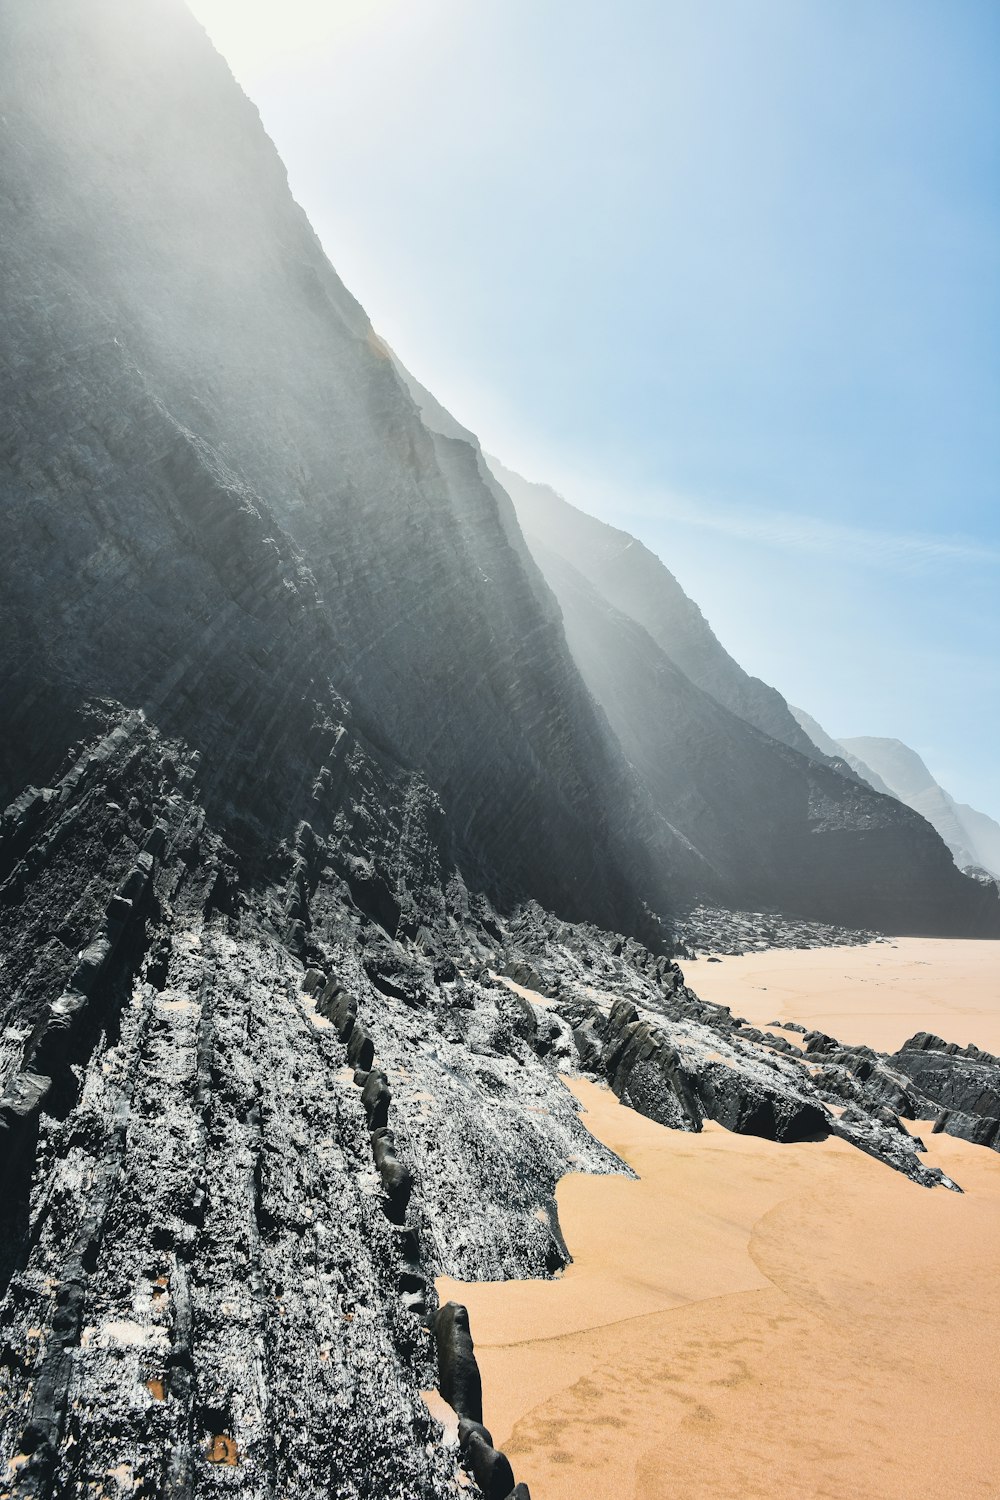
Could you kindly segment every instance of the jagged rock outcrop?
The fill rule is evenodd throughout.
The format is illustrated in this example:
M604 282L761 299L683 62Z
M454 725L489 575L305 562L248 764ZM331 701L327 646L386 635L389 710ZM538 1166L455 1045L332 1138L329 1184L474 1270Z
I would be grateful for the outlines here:
M197 754L138 715L106 705L92 709L91 734L56 779L18 798L0 828L0 941L3 958L0 1292L0 1424L11 1494L46 1497L98 1481L112 1467L149 1494L203 1494L223 1467L242 1494L447 1495L459 1462L486 1493L500 1494L512 1476L485 1429L468 1428L449 1446L417 1395L437 1380L468 1423L480 1424L471 1335L457 1314L438 1315L433 1278L553 1275L568 1261L552 1193L565 1170L622 1170L583 1128L558 1072L579 1066L611 1082L625 1101L672 1128L697 1129L703 1119L785 1140L835 1133L928 1187L942 1180L898 1118L934 1070L958 1068L963 1088L935 1088L945 1106L983 1107L992 1060L922 1038L889 1060L807 1033L800 1048L696 998L676 962L631 937L563 922L530 902L506 917L473 893L441 851L449 846L437 806L345 729L337 740L355 775L311 789L309 819L297 818L267 859L247 866L209 819L200 791L214 776ZM515 990L502 968L540 986Z
M779 913L696 906L674 922L675 950L679 956L694 956L698 953L735 955L777 947L808 948L839 946L852 946L885 940L875 930L840 926L829 923L813 922Z
M542 1274L563 1261L550 1194L571 1161L610 1171L618 1164L580 1126L572 1100L511 1026L506 994L460 976L437 985L431 956L461 924L455 954L466 969L480 953L478 911L455 872L440 879L432 829L402 828L396 859L372 867L400 911L419 898L427 920L419 946L402 919L393 937L357 905L344 875L355 855L349 831L363 812L316 789L312 819L273 852L270 880L260 886L209 821L199 793L204 767L184 744L162 737L142 715L104 708L105 721L53 785L18 798L0 828L0 934L3 944L0 1281L0 1424L14 1492L47 1497L126 1465L130 1482L152 1494L195 1494L212 1485L216 1465L234 1469L240 1493L419 1495L449 1494L457 1453L441 1443L417 1392L434 1382L433 1275ZM413 979L403 998L387 994L369 978L390 964ZM388 788L366 816L384 818L383 847L390 836Z
M888 1061L908 1080L910 1093L916 1098L932 1101L940 1109L933 1128L1000 1151L1000 1058L981 1050L974 1044L962 1047L927 1033L917 1033Z
M299 997L302 969L261 920L248 916L233 857L209 826L193 789L194 757L131 716L86 751L54 787L29 849L10 848L24 825L6 819L3 854L20 856L4 883L6 1100L28 1074L47 1069L47 1085L3 1141L3 1431L16 1492L41 1496L95 1484L124 1464L130 1484L153 1494L193 1495L210 1482L215 1465L237 1468L245 1493L307 1493L310 1473L339 1474L346 1493L393 1493L401 1475L415 1493L447 1493L448 1456L423 1450L433 1428L414 1391L414 1376L429 1356L394 1304L392 1231L365 1185L365 1122L353 1090L339 1078L344 1049L314 1026ZM74 926L41 950L30 942L31 914L64 910ZM350 1445L361 1437L370 1451L371 1480ZM113 922L123 924L116 943L95 963ZM348 1424L329 1423L337 1405L356 1412ZM91 937L82 962L72 952L86 930Z
M866 1112L899 1129L901 1120L932 1120L934 1132L944 1131L975 1143L1000 1150L1000 1060L972 1044L964 1048L927 1033L916 1033L897 1053L885 1056L864 1045L847 1046L823 1033L785 1025L783 1029L803 1031L802 1044L805 1056L822 1064L812 1075L821 1092L847 1101L849 1110Z
M507 927L504 967L532 967L545 988L532 999L521 993L545 1018L546 1027L560 1037L551 1055L575 1054L583 1071L610 1084L623 1102L669 1128L698 1131L707 1118L735 1131L777 1140L817 1140L834 1134L925 1186L954 1185L939 1170L920 1163L923 1142L909 1134L900 1117L917 1118L892 1060L865 1048L848 1048L819 1033L804 1033L800 1047L779 1032L801 1033L802 1029L777 1023L766 1032L749 1026L726 1007L702 1001L686 984L678 963L653 954L637 941L562 923L532 905L525 907Z

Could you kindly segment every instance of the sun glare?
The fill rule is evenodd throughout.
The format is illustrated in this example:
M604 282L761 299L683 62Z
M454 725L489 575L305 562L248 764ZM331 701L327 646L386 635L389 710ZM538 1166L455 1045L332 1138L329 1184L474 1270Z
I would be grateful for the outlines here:
M383 25L396 7L399 0L286 0L278 6L273 0L188 0L189 7L238 74L245 77L266 70L275 62L355 39L370 29Z

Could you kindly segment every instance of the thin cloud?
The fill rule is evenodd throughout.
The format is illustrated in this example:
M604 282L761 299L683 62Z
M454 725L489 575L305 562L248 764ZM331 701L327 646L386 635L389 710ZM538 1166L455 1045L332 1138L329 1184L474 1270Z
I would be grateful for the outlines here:
M922 572L950 565L1000 566L1000 549L966 538L914 533L894 533L852 526L804 515L724 507L668 493L646 497L636 506L629 505L629 513L662 522L666 520L784 551L813 554L864 565L906 572Z

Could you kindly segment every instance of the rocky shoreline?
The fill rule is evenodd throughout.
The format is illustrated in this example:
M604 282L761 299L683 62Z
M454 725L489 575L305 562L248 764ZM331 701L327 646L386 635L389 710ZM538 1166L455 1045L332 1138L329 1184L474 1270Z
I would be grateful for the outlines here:
M342 802L330 821L322 778L313 795L314 817L273 853L270 879L249 876L202 806L200 759L137 715L104 708L105 726L51 785L25 794L4 814L0 844L4 1207L0 1383L9 1494L49 1497L94 1482L128 1456L130 1482L151 1494L207 1493L226 1469L246 1494L306 1494L333 1472L343 1495L449 1495L460 1463L493 1495L509 1475L467 1393L460 1447L449 1447L418 1395L433 1382L457 1392L448 1361L472 1368L459 1313L436 1307L433 1280L551 1276L568 1262L553 1195L565 1171L621 1172L622 1164L584 1129L561 1078L578 1074L607 1081L624 1102L670 1128L696 1132L705 1119L781 1141L836 1135L924 1186L955 1184L925 1163L904 1121L928 1116L963 1138L996 1145L997 1058L922 1036L891 1057L777 1024L762 1031L692 992L677 961L625 936L559 920L531 902L504 913L469 889L412 817L380 860L364 859L348 830L364 826L363 803Z
M850 928L834 924L794 918L778 911L754 912L698 906L680 913L674 920L675 951L679 956L693 958L711 955L734 956L776 948L806 949L824 947L844 947L891 941L884 934L874 930Z

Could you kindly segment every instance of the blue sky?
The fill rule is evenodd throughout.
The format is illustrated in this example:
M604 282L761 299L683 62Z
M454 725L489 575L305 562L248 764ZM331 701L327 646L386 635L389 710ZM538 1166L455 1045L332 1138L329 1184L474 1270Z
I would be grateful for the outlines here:
M892 734L916 746L951 793L1000 817L1000 4L954 0L429 0L191 0L259 109L335 266L404 361L504 461L642 537L672 568L738 659L815 715L833 735Z

